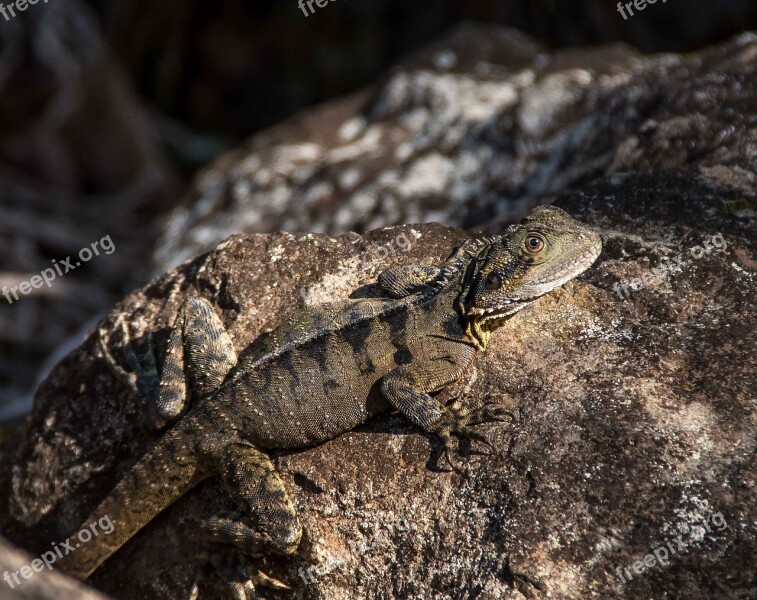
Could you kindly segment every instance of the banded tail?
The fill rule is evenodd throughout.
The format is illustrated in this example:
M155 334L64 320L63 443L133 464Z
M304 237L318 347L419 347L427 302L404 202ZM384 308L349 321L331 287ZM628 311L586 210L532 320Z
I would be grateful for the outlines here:
M201 462L200 455L187 450L193 447L186 421L167 431L154 447L136 463L97 508L68 539L75 548L57 563L65 572L80 579L85 579L151 520L192 488L212 474ZM84 544L77 535L92 523L109 518L113 527L110 534L99 534Z

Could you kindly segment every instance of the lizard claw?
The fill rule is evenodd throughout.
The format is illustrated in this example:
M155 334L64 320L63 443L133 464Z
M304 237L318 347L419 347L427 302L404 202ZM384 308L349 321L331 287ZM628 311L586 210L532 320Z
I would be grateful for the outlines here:
M471 412L469 415L467 425L474 425L492 422L505 422L506 419L511 422L515 420L513 413L500 404L495 402L487 402L480 408Z
M261 571L258 571L257 576L256 582L258 585L268 587L268 588L281 590L290 591L291 587L282 581L272 577Z
M486 445L495 454L500 452L485 434L474 430L471 426L491 422L503 422L507 416L510 421L514 419L513 415L502 406L494 402L488 402L478 409L472 410L466 410L458 406L449 406L433 430L440 437L443 444L445 460L455 472L462 472L453 462L451 458L451 434L471 439Z
M458 432L458 435L461 435L467 438L469 438L484 444L494 453L498 453L498 450L488 438L487 436L481 433L471 429L467 427L465 427Z
M223 580L233 600L256 600L260 598L257 591L259 587L281 590L290 590L291 588L285 583L268 575L254 566L251 561L241 554L231 549L207 552L207 557Z

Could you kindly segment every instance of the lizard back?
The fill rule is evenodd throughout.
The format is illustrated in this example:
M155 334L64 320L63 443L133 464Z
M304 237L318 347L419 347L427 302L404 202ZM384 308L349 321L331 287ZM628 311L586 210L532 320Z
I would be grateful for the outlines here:
M389 405L376 388L376 383L390 371L413 360L414 354L430 355L436 342L428 336L437 331L440 322L454 313L451 301L442 303L443 289L429 287L403 299L366 299L341 301L318 306L301 312L269 333L262 336L248 349L209 403L209 409L215 406L234 407L240 418L242 436L258 446L267 448L302 447L318 444L362 424L372 416L388 409Z

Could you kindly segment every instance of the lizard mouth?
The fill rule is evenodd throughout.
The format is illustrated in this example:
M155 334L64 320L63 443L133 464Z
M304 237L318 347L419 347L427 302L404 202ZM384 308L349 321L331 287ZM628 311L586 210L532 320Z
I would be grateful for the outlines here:
M524 307L526 303L517 302L514 302L501 306L486 308L471 308L468 310L468 314L481 324L489 323L493 321L499 321L517 312Z

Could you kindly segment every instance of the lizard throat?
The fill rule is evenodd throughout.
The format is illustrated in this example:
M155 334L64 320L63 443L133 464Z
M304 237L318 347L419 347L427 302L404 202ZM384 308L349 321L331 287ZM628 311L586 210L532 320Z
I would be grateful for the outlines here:
M512 315L512 313L493 318L484 319L476 318L470 319L466 330L466 334L473 342L476 347L481 351L485 350L489 342L491 336L491 332L502 326Z
M487 346L491 336L491 332L502 326L516 313L525 307L529 302L521 302L510 306L506 311L496 315L490 315L486 316L469 314L466 334L473 343L476 348L483 351Z

